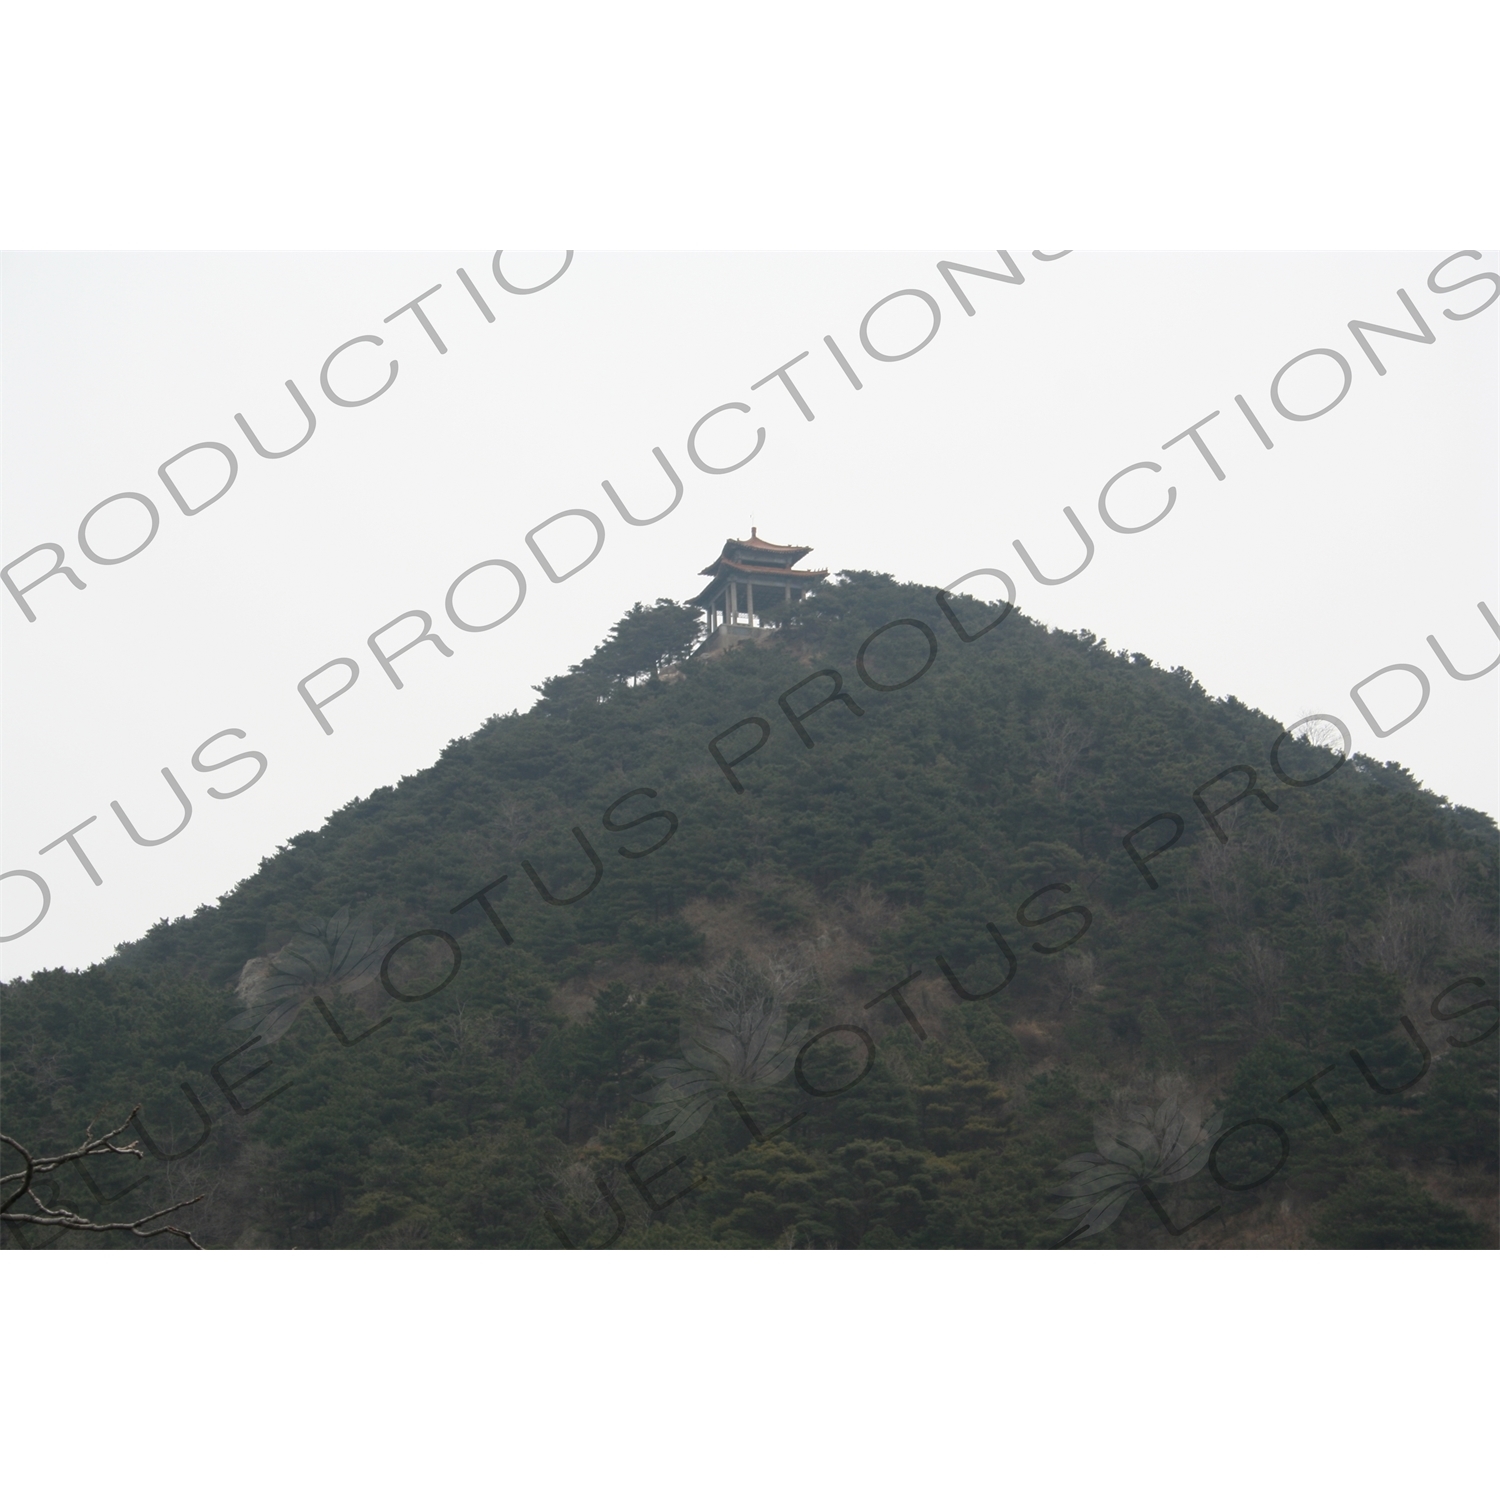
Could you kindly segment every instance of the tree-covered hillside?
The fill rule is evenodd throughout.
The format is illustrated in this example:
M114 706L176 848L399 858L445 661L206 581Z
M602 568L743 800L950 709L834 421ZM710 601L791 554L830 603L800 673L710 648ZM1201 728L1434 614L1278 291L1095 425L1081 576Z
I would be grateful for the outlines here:
M783 630L716 655L682 658L692 621L668 600L629 614L591 661L543 686L535 709L492 719L422 772L347 806L285 847L213 907L156 929L90 971L44 973L3 990L5 1133L39 1149L74 1145L91 1119L114 1126L140 1104L146 1164L63 1179L62 1199L81 1211L134 1216L201 1191L205 1202L178 1217L209 1247L899 1247L1480 1246L1496 1244L1496 826L1420 787L1405 771L1302 739L1234 699L1211 700L1189 675L981 603L861 573L786 610ZM134 1242L67 1234L59 1247Z

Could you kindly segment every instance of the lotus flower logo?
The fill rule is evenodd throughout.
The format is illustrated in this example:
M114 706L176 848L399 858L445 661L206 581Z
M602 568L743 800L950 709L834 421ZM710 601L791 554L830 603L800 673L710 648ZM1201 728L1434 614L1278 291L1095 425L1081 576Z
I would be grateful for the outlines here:
M370 984L378 973L390 933L376 933L367 918L354 919L347 907L331 917L307 923L296 937L273 956L249 960L242 972L235 992L246 1010L229 1023L233 1029L255 1029L265 1044L270 1044L286 1033L309 1002L315 1002L327 1021L331 1015L320 995L352 994ZM337 1023L330 1021L339 1036Z
M1139 1190L1175 1236L1184 1231L1171 1224L1153 1189L1187 1181L1205 1167L1221 1122L1219 1114L1202 1123L1184 1112L1174 1094L1153 1111L1147 1106L1139 1106L1118 1117L1095 1123L1096 1151L1075 1156L1062 1164L1060 1170L1074 1175L1055 1190L1070 1201L1055 1210L1053 1217L1082 1220L1063 1242L1098 1234L1115 1221L1132 1195Z
M786 1005L806 985L807 973L793 962L777 959L759 967L736 957L708 976L700 1014L682 1030L681 1056L655 1065L651 1071L661 1081L641 1099L652 1106L643 1123L649 1134L668 1133L677 1141L699 1131L720 1099L728 1098L759 1138L760 1132L746 1115L738 1096L777 1085L791 1073L808 1028L806 1023L791 1025Z

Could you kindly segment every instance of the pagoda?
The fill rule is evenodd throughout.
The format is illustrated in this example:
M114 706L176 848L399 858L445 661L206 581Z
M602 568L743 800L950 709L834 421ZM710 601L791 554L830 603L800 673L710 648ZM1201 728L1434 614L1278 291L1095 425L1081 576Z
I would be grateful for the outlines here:
M749 539L726 539L718 559L700 572L712 580L690 603L705 609L708 635L698 650L708 652L771 628L757 611L757 598L762 609L801 599L808 589L827 577L827 569L801 570L793 566L811 551L811 547L774 544L759 538L754 526Z

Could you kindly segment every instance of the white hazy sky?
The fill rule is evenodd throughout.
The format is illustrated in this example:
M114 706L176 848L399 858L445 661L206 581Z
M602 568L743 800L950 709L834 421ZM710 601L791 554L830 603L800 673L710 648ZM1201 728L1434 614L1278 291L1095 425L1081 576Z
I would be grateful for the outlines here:
M1461 670L1478 671L1500 650L1476 605L1500 610L1496 581L1496 306L1462 321L1494 285L1434 294L1427 277L1457 246L1404 254L1075 254L1047 263L1014 248L1025 285L960 278L977 311L968 317L936 268L940 258L1001 269L995 250L940 249L920 254L577 254L561 279L530 297L497 286L488 249L419 254L17 254L3 261L3 562L52 540L88 588L53 577L29 595L34 625L5 594L4 866L42 873L53 895L46 920L0 951L4 976L97 960L153 923L213 901L283 842L349 800L422 767L490 714L530 705L533 685L584 657L635 600L690 596L725 536L760 534L815 547L807 565L881 570L936 586L981 566L1010 574L1022 609L1049 625L1090 630L1286 720L1325 710L1348 723L1358 751L1399 762L1451 799L1496 813L1496 673L1471 683L1450 679L1425 640L1434 633ZM461 571L492 557L518 564L530 588L514 618L483 635L451 628L443 596ZM1268 388L1283 364L1316 347L1338 350L1353 371L1347 397L1318 420L1292 423L1274 412ZM78 523L102 499L129 490L152 499L161 529L138 557L104 568L79 553ZM927 291L942 312L936 337L910 359L880 363L861 349L860 320L877 301L906 287ZM1351 685L1398 661L1426 672L1432 697L1412 724L1378 740L1350 702ZM523 540L533 526L571 507L593 511L607 535L597 559L562 584L549 583ZM219 502L185 517L156 473L164 459L205 440L234 449L239 478ZM424 645L399 659L399 693L364 644L372 631L417 608L430 614L452 657ZM359 683L326 710L337 732L326 737L295 692L299 678L343 655L361 662ZM205 789L239 786L250 764L203 776L189 762L201 742L230 727L206 759L258 749L270 768L244 796L216 802ZM1437 335L1431 346L1372 335L1388 373L1379 377L1347 328L1351 319L1410 328L1402 288ZM908 296L874 315L870 336L885 350L906 349L931 327L926 304ZM387 341L348 350L332 378L347 393L372 391L396 358L396 382L370 405L340 409L319 390L319 367L336 346L365 333ZM1115 513L1127 525L1149 520L1174 484L1176 509L1153 530L1122 536L1100 523L1098 491L1118 471L1147 459L1163 466L1120 482ZM127 499L90 524L94 550L119 555L145 538L145 511ZM1338 394L1338 367L1320 355L1285 378L1283 400L1311 412ZM274 462L255 456L233 419L241 411L269 447L285 447L305 429L283 383L291 378L315 410L318 428L304 449ZM745 402L704 429L703 457L732 463L765 428L764 449L734 474L702 474L685 453L688 429L712 407ZM652 515L669 496L656 445L686 482L682 505L655 526L625 526L600 488L609 479L638 514ZM1062 508L1071 505L1098 549L1090 567L1065 585L1039 586L1012 547L1018 537L1050 577L1070 572L1083 556ZM109 805L118 800L147 838L168 833L181 815L160 768L171 768L194 807L184 832L156 848L134 845ZM1389 725L1416 706L1415 679L1395 672L1369 688L1371 708ZM514 588L493 569L466 585L462 606L477 620L508 607ZM39 910L31 881L1 887L4 932L22 928ZM190 501L222 483L222 461L200 453L178 467ZM806 350L792 374L817 418L807 422L779 382L751 385ZM1161 445L1216 409L1202 434L1227 476L1217 481L1190 442ZM412 316L384 317L438 283L424 306L449 350L441 355ZM517 284L546 279L562 253L505 257ZM67 846L37 851L92 815L79 838L104 881L96 887ZM1498 268L1494 252L1448 266L1443 284ZM865 381L855 392L822 345L832 334ZM1275 441L1267 452L1234 405L1242 393ZM495 312L488 324L455 275L463 266ZM565 522L548 534L560 571L572 542ZM40 553L14 572L24 584L49 563Z

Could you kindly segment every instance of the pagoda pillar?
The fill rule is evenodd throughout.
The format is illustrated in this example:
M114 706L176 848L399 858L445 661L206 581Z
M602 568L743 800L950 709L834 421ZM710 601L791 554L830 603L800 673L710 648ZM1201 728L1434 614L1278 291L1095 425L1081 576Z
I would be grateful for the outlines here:
M746 607L747 619L747 624L754 628L755 622L753 581L747 581L747 603Z

